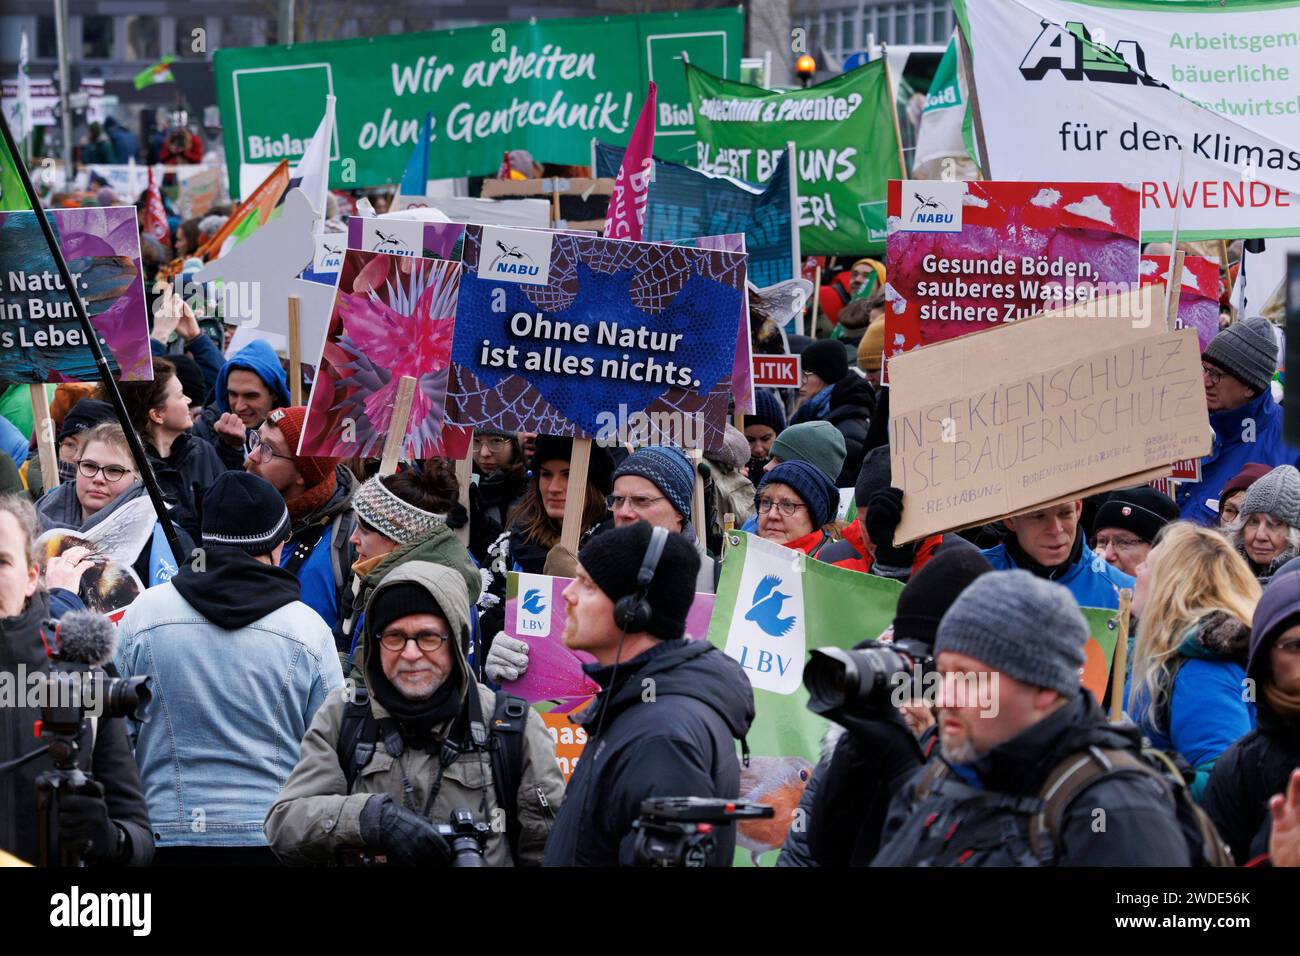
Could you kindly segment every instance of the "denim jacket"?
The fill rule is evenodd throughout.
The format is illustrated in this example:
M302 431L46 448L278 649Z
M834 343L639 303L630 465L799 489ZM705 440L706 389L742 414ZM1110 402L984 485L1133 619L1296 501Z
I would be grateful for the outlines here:
M119 626L115 664L123 677L150 675L153 696L147 723L134 726L135 754L157 845L264 846L263 819L297 762L301 740L321 703L343 680L330 631L312 608L296 600L235 631L212 625L169 583L148 589L128 609Z

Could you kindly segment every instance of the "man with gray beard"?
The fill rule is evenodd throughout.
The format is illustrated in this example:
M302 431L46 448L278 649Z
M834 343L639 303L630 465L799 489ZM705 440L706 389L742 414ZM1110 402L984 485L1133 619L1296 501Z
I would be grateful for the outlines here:
M1184 835L1169 785L1140 761L1138 732L1134 726L1109 724L1088 691L1079 686L1089 628L1070 591L1024 570L982 574L956 600L940 622L935 645L937 670L943 678L938 701L938 730L942 758L917 771L894 796L873 866L1189 866L1200 851ZM1047 807L1052 791L1066 795L1062 801Z

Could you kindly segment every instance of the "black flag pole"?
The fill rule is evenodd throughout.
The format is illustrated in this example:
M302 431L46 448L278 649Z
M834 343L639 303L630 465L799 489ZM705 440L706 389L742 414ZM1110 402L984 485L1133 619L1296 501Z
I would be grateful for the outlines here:
M24 163L20 158L8 122L0 114L0 130L49 249L53 257L64 288L68 293L84 337L90 346L102 385L123 428L136 465L175 559L179 563L189 557L182 550L163 497L141 441L131 423L116 381L113 377L96 332L91 324L80 295L73 282L66 262Z

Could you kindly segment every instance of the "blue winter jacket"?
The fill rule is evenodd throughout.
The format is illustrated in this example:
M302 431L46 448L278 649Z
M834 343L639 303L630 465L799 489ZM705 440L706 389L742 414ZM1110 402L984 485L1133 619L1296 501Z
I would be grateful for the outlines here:
M1177 669L1167 713L1159 719L1159 730L1152 715L1145 686L1137 686L1130 708L1130 716L1156 748L1179 753L1197 772L1190 789L1193 798L1200 801L1215 762L1235 742L1255 728L1256 716L1255 704L1246 698L1245 668L1236 660L1203 646L1197 639L1197 627L1192 627L1186 634L1178 650ZM1128 701L1132 683L1132 674L1125 696Z
M1261 463L1273 467L1283 464L1300 465L1300 450L1285 444L1282 439L1283 412L1273 398L1268 390L1237 409L1211 413L1208 418L1215 435L1211 454L1201 459L1202 481L1198 483L1179 483L1177 499L1181 517L1204 526L1218 525L1219 513L1208 507L1207 501L1217 500L1224 485L1248 464Z
M21 467L28 458L29 442L19 429L4 416L0 416L0 452L9 455L17 466Z
M1134 587L1135 579L1110 565L1103 559L1084 548L1078 560L1063 575L1052 580L1068 589L1081 607L1118 609L1118 589ZM1006 545L1002 544L981 552L995 570L1010 570L1019 567L1007 551Z

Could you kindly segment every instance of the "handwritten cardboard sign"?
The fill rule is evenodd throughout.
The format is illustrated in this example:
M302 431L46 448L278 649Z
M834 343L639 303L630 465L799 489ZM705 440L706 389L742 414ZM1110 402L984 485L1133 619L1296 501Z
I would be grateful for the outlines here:
M975 335L952 340L893 357L890 434L893 482L905 491L904 512L895 540L903 542L944 530L966 527L1116 487L1131 486L1167 474L1169 463L1210 453L1211 439L1200 368L1200 349L1194 330L1165 331L1160 292L1150 286Z

